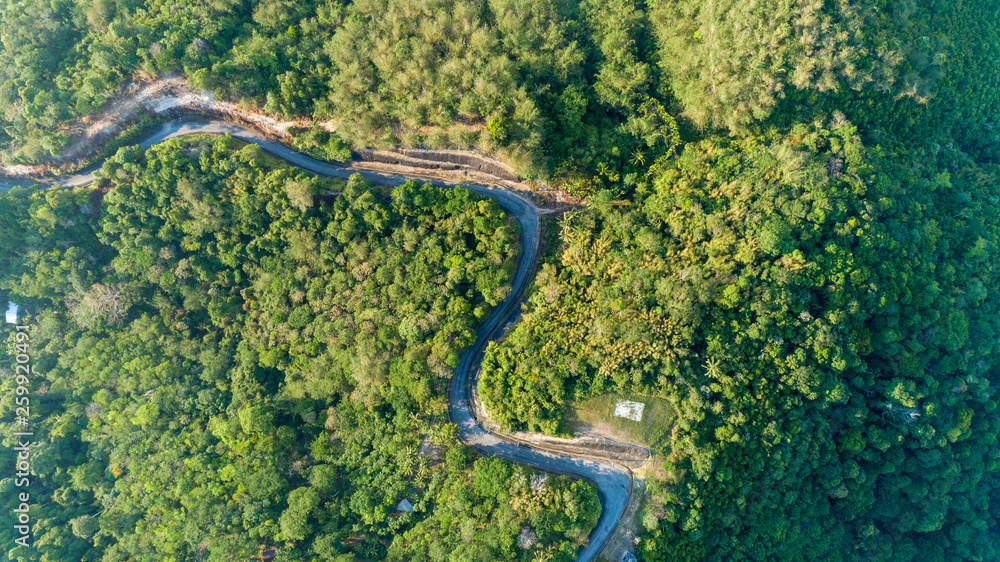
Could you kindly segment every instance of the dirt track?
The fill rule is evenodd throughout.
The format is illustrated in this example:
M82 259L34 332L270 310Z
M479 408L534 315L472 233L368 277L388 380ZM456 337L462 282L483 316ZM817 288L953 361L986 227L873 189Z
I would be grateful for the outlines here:
M227 101L214 100L208 93L195 91L187 87L183 77L169 76L124 88L119 98L98 114L91 114L62 129L69 137L69 144L60 155L49 158L46 163L35 165L0 165L0 180L38 179L55 176L63 170L77 170L95 154L96 148L106 144L145 115L155 115L161 118L201 116L211 120L219 119L242 125L268 139L291 145L288 129L315 124L333 132L332 122L314 123L307 120L280 119ZM581 202L561 191L549 189L541 182L522 182L510 166L489 156L468 151L411 149L407 150L379 150L359 149L355 154L357 161L350 164L354 168L459 182L492 183L519 191L541 206L556 209L578 206Z
M302 119L294 120L277 118L231 102L213 99L209 93L191 90L181 76L166 76L149 82L122 87L118 98L100 113L88 115L62 129L69 137L69 143L62 153L36 165L26 164L0 165L0 179L16 180L22 178L38 179L55 176L69 170L79 170L96 152L95 147L103 146L148 114L166 118L199 115L209 119L222 119L256 131L266 138L291 145L288 128L318 125L334 133L332 122L320 123ZM508 188L521 191L541 205L556 208L575 206L581 203L562 191L549 189L541 182L522 182L512 168L502 161L474 152L459 150L400 149L387 150L358 149L352 167L394 173L415 171L422 177L430 175L451 181L501 184Z

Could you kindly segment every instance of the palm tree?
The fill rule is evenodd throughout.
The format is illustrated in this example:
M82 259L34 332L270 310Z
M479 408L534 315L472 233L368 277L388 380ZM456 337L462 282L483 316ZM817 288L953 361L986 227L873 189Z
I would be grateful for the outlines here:
M706 370L706 375L712 378L719 378L722 373L720 368L719 363L714 357L710 357L706 362L704 366Z
M402 451L402 454L399 460L400 473L407 477L413 475L417 464L416 457L416 450L412 447L408 447Z
M430 464L429 460L425 457L420 457L418 461L416 473L418 481L422 481L428 477L430 473Z

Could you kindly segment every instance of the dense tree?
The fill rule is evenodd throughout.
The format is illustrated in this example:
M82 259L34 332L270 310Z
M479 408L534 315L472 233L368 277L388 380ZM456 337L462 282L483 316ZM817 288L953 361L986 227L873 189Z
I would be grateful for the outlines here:
M401 537L428 519L445 529L451 522L451 494L472 494L475 478L466 464L434 467L416 452L432 414L443 414L445 389L459 351L471 342L477 325L506 293L516 253L515 227L494 202L462 189L444 190L410 182L393 189L379 189L355 176L345 183L317 178L268 158L257 148L224 137L173 140L146 151L125 148L103 166L99 187L73 190L16 190L0 196L9 233L0 290L25 308L30 344L19 343L11 327L4 328L4 357L15 358L27 344L35 375L31 378L33 547L11 553L20 560L239 560L254 555L261 544L280 544L286 556L335 560L346 554L378 559L393 545L411 548ZM487 532L476 552L508 552L522 526L537 525L541 549L552 548L571 554L595 522L596 494L590 485L556 481L540 493L541 507L496 513L504 526ZM17 380L4 367L2 411L6 426L13 426ZM479 512L465 514L461 529L482 534L492 516ZM449 456L469 454L442 423L435 440L450 447ZM474 493L495 506L506 497L495 486ZM5 438L2 465L14 474L13 440ZM394 506L406 496L418 507L414 514L397 514ZM458 549L445 539L421 542L422 548ZM567 520L558 512L563 504L587 507ZM13 478L0 480L9 502L16 500ZM13 543L12 521L3 538Z
M734 1L712 2L691 2L683 0L665 0L653 3L653 21L660 40L662 65L669 74L673 90L688 116L697 124L723 126L735 131L752 122L767 118L787 89L795 88L828 91L844 88L889 91L897 90L896 69L904 55L888 41L885 19L879 18L876 3L840 1L830 5L810 0L782 0L750 3ZM928 91L914 89L905 93L926 101Z
M994 215L978 211L996 198L996 167L966 164L954 173L943 172L949 161L894 157L864 147L853 128L842 124L834 130L799 126L786 135L707 140L687 147L675 164L657 175L653 188L624 209L598 197L589 210L565 215L561 225L561 250L539 270L523 320L501 344L489 347L479 391L492 417L505 425L559 433L566 401L610 391L647 393L671 399L680 415L666 465L671 477L653 488L660 505L646 521L651 534L641 549L647 559L926 559L990 559L996 556L995 515L989 501L997 492L996 338L998 301L994 249L1000 234Z
M682 0L364 0L167 2L21 0L0 2L0 150L5 163L52 161L78 128L63 125L99 109L134 77L183 71L190 85L276 115L312 121L292 131L294 147L322 159L347 160L355 147L475 148L504 158L518 170L588 199L589 208L564 213L555 244L540 262L521 323L486 353L479 396L501 425L562 434L567 401L612 391L662 396L678 411L662 480L651 477L640 554L645 559L766 559L985 560L997 558L998 455L996 276L1000 11L995 1L768 0L757 2ZM555 559L571 557L595 513L592 489L558 478L532 487L530 473L453 446L455 427L441 422L447 377L480 321L506 295L516 249L516 228L494 204L462 190L442 191L411 183L386 191L354 178L342 186L277 164L256 148L223 139L168 143L146 153L127 147L104 164L100 190L14 190L0 197L0 291L29 310L38 364L36 471L44 486L38 549L54 560L248 557L259 543L278 539L296 556L326 559ZM424 434L447 450L435 465L413 453ZM96 154L100 157L132 142L148 118ZM11 397L15 380L2 363L0 383ZM413 515L394 511L403 496L414 499Z

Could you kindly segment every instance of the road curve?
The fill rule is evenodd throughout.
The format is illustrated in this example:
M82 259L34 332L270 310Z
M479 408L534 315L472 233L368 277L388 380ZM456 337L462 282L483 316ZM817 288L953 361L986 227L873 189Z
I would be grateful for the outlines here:
M616 464L552 454L537 448L520 446L483 429L477 420L471 402L471 396L486 345L500 335L503 327L517 319L525 289L532 276L539 243L539 221L537 208L522 196L510 190L479 184L462 184L354 169L316 160L244 127L224 121L201 118L187 118L167 122L146 136L138 144L144 149L170 138L194 134L229 134L242 141L256 144L269 153L311 172L332 177L347 178L356 173L375 183L387 185L398 185L410 179L429 182L440 187L461 186L496 200L502 208L516 217L522 229L522 249L509 296L500 303L486 321L478 327L476 343L462 353L449 391L449 414L452 422L458 425L462 441L481 454L495 456L553 473L586 479L596 485L602 506L601 517L590 535L587 546L579 553L578 562L589 562L594 560L613 531L628 502L632 478L626 469ZM0 181L0 190L5 191L17 185L46 185L68 187L88 185L102 163L98 163L78 173L40 181Z

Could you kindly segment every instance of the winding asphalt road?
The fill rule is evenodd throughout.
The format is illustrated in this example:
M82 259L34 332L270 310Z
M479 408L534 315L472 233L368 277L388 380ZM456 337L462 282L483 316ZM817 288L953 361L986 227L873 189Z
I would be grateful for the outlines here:
M532 276L539 243L539 221L537 208L516 192L486 185L454 183L353 169L319 161L238 125L222 121L195 118L170 121L153 131L138 143L143 149L170 138L194 134L229 134L242 141L256 144L269 153L313 173L346 179L357 172L375 184L398 185L410 179L429 181L439 187L453 187L460 185L495 200L518 220L522 231L522 252L515 272L510 295L496 307L491 315L477 330L477 341L461 355L449 393L449 416L460 429L460 439L481 454L495 456L534 467L548 472L586 479L596 485L603 508L598 523L590 534L588 544L579 554L578 562L589 562L594 560L613 531L628 502L632 479L627 470L615 464L553 454L534 448L513 443L483 429L476 419L471 400L486 344L500 335L504 326L511 324L517 319L525 289ZM0 181L0 190L7 190L16 185L44 185L68 187L90 185L101 163L75 174L41 181Z

